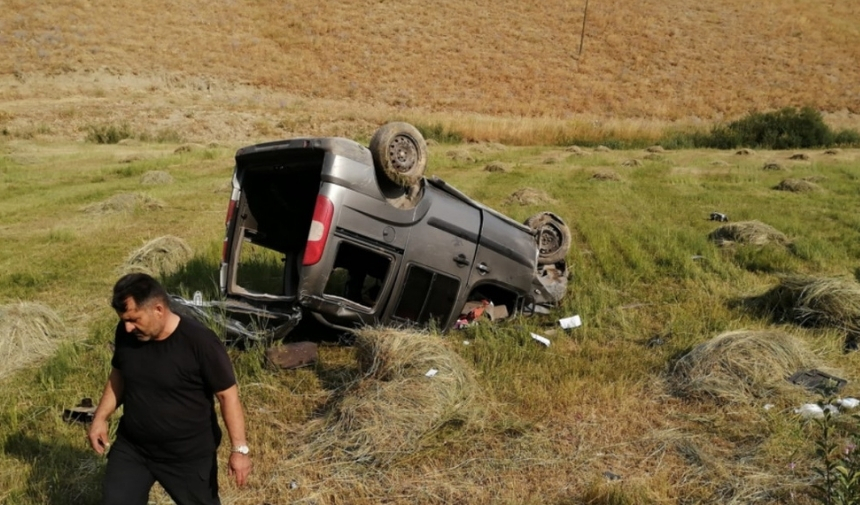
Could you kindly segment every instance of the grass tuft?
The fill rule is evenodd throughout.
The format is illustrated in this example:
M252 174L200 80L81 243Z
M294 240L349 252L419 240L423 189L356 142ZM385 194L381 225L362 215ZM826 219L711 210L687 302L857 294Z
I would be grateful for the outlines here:
M732 223L721 226L709 234L708 238L721 246L728 246L736 243L759 246L771 244L786 245L790 242L783 233L768 225L757 220Z

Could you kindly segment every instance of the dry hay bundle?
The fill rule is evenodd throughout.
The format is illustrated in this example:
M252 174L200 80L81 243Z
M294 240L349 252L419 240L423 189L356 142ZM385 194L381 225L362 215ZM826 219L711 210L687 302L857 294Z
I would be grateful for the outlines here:
M31 363L35 360L50 355L63 334L64 326L58 315L51 309L41 304L26 302L21 302L7 305L0 305L0 379Z
M622 166L641 167L643 164L641 160L635 159L629 159L621 163Z
M494 161L489 163L485 166L484 171L498 173L503 173L508 172L509 168L508 164L502 162Z
M183 239L170 235L166 235L151 240L135 251L128 257L121 269L121 273L128 273L141 272L156 276L174 273L191 259L193 252L190 246Z
M676 394L682 397L697 399L712 399L723 402L738 402L745 403L755 399L771 397L791 391L793 387L785 379L798 371L816 368L817 364L814 355L808 351L800 340L784 332L774 330L742 331L724 333L696 347L677 361L672 371L673 384Z
M809 192L816 191L821 188L813 182L803 179L786 179L780 182L774 189L782 191L799 192Z
M784 169L782 165L776 162L768 162L763 165L762 169L764 170L771 171L779 171L784 170Z
M171 175L167 172L163 171L148 171L142 175L140 181L142 185L160 185L169 184L173 183L173 179Z
M790 156L789 159L794 160L809 160L810 156L806 153L795 153Z
M479 418L483 408L476 402L478 386L468 365L437 336L417 332L367 328L357 332L356 353L361 377L346 386L339 401L321 419L310 424L305 431L309 443L304 455L314 461L330 458L337 460L384 466L412 453L420 447L420 441L448 423L468 423ZM426 376L430 370L438 371L432 376Z
M179 146L174 150L174 154L179 154L188 153L204 149L204 146L200 144L190 143L186 144L183 144Z
M565 148L565 151L568 152L572 153L577 156L585 156L589 154L580 147L576 145L570 145Z
M755 154L753 150L749 148L743 148L735 152L736 155L750 155Z
M708 238L721 246L727 246L736 243L740 243L752 245L761 246L773 243L780 245L786 245L790 242L785 235L774 228L757 220L724 224L709 234Z
M646 149L647 152L652 153L662 153L664 152L664 148L662 146L658 145L654 145L647 148Z
M852 280L833 277L824 277L820 278L801 275L788 275L780 278L780 284L761 297L761 302L772 313L783 319L807 326L822 326L843 329L855 338L860 334L860 284Z
M149 210L156 210L165 207L165 203L141 193L119 193L104 201L91 204L83 208L84 212L95 214L122 213L122 212L131 213L138 209Z
M611 170L606 169L604 170L599 170L595 172L592 176L593 179L604 181L620 181L621 179L619 175L615 172Z
M469 162L474 162L475 160L474 156L466 149L459 148L450 150L446 154L446 156L454 161Z
M609 152L612 150L608 147L603 145L598 145L594 150L597 152Z
M554 203L554 200L548 196L544 191L527 187L518 190L511 194L505 201L506 204L515 203L522 206L550 203Z
M824 151L824 154L829 155L836 155L841 153L841 150L837 148L833 148L835 149L828 149Z

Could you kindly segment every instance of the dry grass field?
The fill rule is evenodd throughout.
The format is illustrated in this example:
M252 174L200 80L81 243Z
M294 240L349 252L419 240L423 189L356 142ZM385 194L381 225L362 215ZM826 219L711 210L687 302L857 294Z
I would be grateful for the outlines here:
M440 2L344 0L325 2L273 2L252 0L115 2L99 0L57 0L45 2L1 0L0 13L0 127L17 136L52 135L78 138L89 124L126 122L140 132L180 131L191 140L204 141L287 136L295 134L366 134L390 117L458 125L473 140L550 143L555 139L545 131L561 129L587 138L592 132L652 134L669 126L699 127L757 110L810 105L822 110L833 127L860 125L860 5L852 1L783 0L765 3L721 0L701 4L680 0L595 0L589 4L581 55L579 49L585 2L581 0L526 3L515 1Z
M482 323L447 335L368 332L353 347L322 341L318 365L281 372L266 366L263 346L230 350L240 382L256 469L247 488L237 489L221 466L224 505L326 504L798 504L821 503L808 494L816 480L818 427L795 410L821 396L783 380L798 368L814 367L849 380L841 395L860 398L860 352L843 352L847 335L860 335L860 218L857 213L860 149L768 151L600 149L603 138L657 139L667 132L703 129L752 111L811 105L835 128L860 128L860 4L853 0L710 0L590 0L582 52L578 53L585 0L430 2L403 0L265 1L0 0L0 338L0 503L12 505L98 504L104 462L87 447L83 425L62 422L61 410L100 392L108 372L114 315L107 305L109 289L120 272L142 267L163 269L170 292L217 296L216 281L233 156L238 146L284 137L338 135L366 142L381 123L396 119L458 132L462 141L432 142L427 175L438 175L471 197L520 221L539 210L555 211L571 225L571 292L551 314ZM143 250L170 247L181 251L175 265L141 260ZM132 138L108 145L85 140L112 127ZM584 326L563 332L556 319L581 314ZM151 504L171 504L161 489L153 490ZM730 215L728 224L708 220L715 210ZM549 348L532 341L530 331L551 339ZM441 370L434 383L423 375L428 366ZM582 139L579 148L559 140Z

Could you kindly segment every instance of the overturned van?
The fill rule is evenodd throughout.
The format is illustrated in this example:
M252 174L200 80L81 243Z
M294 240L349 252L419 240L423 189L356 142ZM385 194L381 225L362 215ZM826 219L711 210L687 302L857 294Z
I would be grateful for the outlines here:
M545 211L521 224L473 200L437 178L424 178L428 147L418 130L406 123L390 123L378 129L368 147L344 138L300 138L248 146L237 152L220 269L221 306L232 322L226 329L241 338L252 335L237 321L253 319L270 336L284 336L304 318L310 317L327 326L347 331L366 325L432 325L441 329L452 328L468 301L488 301L512 314L554 304L565 295L568 277L564 258L570 244L570 233L560 217Z

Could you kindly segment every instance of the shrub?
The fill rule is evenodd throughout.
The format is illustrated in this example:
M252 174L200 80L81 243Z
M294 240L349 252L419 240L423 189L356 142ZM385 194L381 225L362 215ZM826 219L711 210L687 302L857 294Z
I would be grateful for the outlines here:
M852 130L843 130L838 133L833 132L830 127L826 125L820 112L810 107L798 109L787 107L776 111L763 113L754 112L741 119L728 124L714 127L709 134L700 134L695 136L695 144L699 147L707 147L723 149L731 149L743 146L770 149L782 149L824 147L835 145L853 145L860 141L860 134Z
M434 140L441 143L459 143L463 142L463 137L461 133L449 129L440 123L430 125L414 124L424 138L428 140Z
M92 125L87 128L87 132L86 141L101 144L115 144L124 139L132 138L133 134L130 128L126 123L121 125Z

